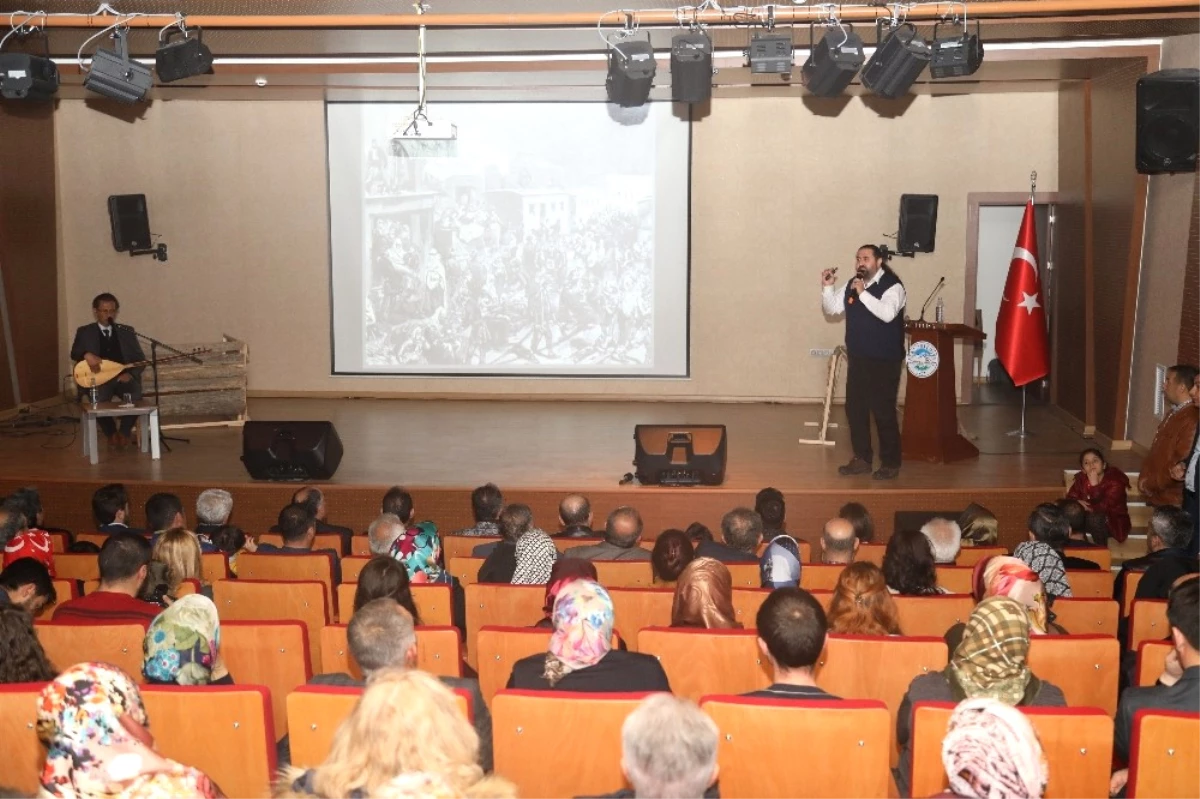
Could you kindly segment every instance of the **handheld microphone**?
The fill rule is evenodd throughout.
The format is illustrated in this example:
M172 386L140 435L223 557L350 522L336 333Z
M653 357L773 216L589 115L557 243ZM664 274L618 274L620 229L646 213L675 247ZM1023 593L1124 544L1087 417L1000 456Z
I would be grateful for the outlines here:
M922 307L920 314L919 321L924 321L926 311L929 304L945 282L945 278L943 275L939 280Z

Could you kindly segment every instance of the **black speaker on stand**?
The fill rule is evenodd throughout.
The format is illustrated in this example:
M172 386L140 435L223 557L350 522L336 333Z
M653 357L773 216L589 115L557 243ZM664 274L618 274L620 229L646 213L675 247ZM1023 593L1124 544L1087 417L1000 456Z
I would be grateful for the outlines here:
M1197 168L1197 149L1200 144L1200 69L1171 69L1148 74L1138 80L1136 90L1136 168L1139 173L1150 174L1196 172Z
M250 476L259 480L297 481L329 480L336 471L343 456L343 444L330 421L248 421L243 428L243 453L241 458Z

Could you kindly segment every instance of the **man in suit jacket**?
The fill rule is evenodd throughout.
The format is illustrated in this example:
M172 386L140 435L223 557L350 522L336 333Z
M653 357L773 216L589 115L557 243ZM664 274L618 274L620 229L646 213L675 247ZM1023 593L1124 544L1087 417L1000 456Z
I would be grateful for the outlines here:
M1177 465L1190 454L1196 436L1200 413L1191 395L1198 371L1196 366L1180 364L1169 368L1162 388L1166 401L1173 407L1157 430L1149 452L1142 465L1138 480L1139 489L1150 505L1180 505L1183 499L1184 475L1177 476Z
M102 359L125 364L144 360L145 356L133 327L116 324L116 318L119 312L119 303L116 297L108 292L95 296L92 305L96 322L77 328L70 355L73 361L86 361L93 371L98 371ZM124 371L115 379L96 387L97 400L107 402L117 396L127 395L135 401L142 398L141 376L144 366ZM136 416L123 416L119 433L112 417L101 417L97 421L111 445L127 446Z
M341 540L340 555L344 556L350 554L353 531L349 528L326 523L327 508L324 496L318 487L306 486L297 490L293 496L293 503L303 505L308 508L315 521L315 534L338 534ZM284 533L283 529L278 524L271 527L269 531L275 533Z
M724 515L722 522L722 536L724 543L712 541L704 541L696 548L696 557L712 557L724 563L756 563L760 560L756 552L763 535L763 521L758 513L747 508L736 508Z
M1196 558L1189 556L1186 547L1191 534L1191 521L1183 511L1176 507L1164 506L1155 509L1148 524L1147 535L1148 555L1125 561L1114 585L1114 598L1123 608L1125 579L1127 573L1133 571L1145 571L1135 591L1135 599L1163 599L1168 597L1171 587L1180 576L1197 572L1199 567Z
M129 496L124 485L117 483L105 485L95 491L92 498L92 509L98 532L106 534L123 533L144 534L144 530L130 526L131 512Z
M570 557L603 561L650 561L651 553L638 545L643 529L643 522L637 510L624 505L611 512L606 522L603 542L599 544L574 547L565 551L563 555Z

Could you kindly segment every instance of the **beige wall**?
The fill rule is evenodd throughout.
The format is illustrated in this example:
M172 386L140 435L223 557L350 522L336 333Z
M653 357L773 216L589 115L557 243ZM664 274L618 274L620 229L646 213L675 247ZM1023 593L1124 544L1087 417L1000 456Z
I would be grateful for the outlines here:
M856 246L894 232L900 193L939 194L937 253L895 263L912 297L912 316L939 277L946 275L945 300L951 322L962 312L967 193L1026 190L1031 169L1039 173L1039 190L1056 191L1058 152L1057 92L917 97L899 116L884 119L855 97L835 116L820 116L798 99L763 98L720 100L693 130L691 378L686 380L453 379L330 377L328 248L323 107L319 102L157 101L133 124L76 101L60 101L56 123L60 206L60 313L64 361L74 326L90 320L89 300L98 291L111 290L123 300L123 320L168 341L187 342L234 334L250 343L250 390L275 394L296 392L550 395L744 399L817 399L823 395L826 361L807 356L808 348L840 344L843 326L820 317L817 272L830 264L849 269ZM111 248L105 197L121 193L146 193L152 226L171 247L168 264L115 252Z

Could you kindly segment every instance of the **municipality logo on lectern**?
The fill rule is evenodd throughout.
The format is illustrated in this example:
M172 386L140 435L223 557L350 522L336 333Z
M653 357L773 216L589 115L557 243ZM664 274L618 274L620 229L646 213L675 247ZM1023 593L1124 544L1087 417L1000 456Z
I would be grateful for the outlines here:
M939 354L937 348L929 341L917 341L910 346L907 353L906 362L909 373L916 378L928 378L937 371L939 364Z

